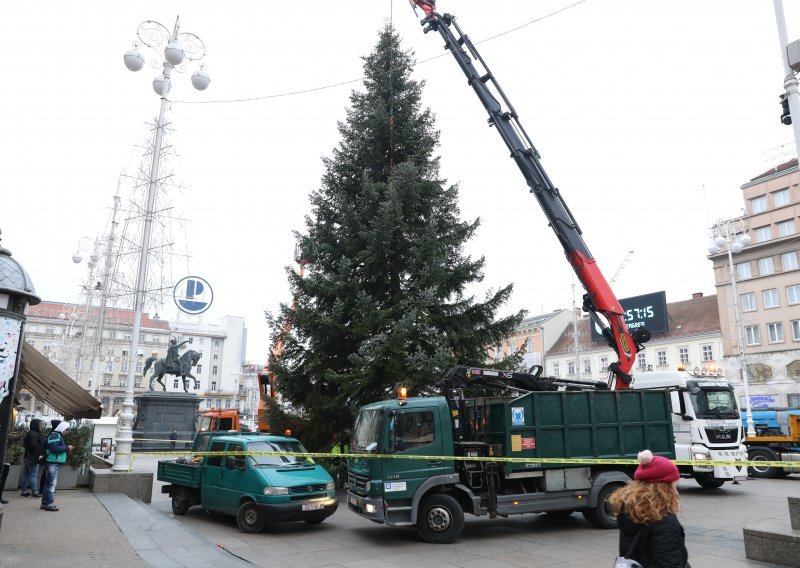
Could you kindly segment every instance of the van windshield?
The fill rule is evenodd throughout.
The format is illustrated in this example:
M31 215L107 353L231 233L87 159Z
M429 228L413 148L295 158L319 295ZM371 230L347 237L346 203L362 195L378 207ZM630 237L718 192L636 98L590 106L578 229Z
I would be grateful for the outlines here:
M306 453L307 451L299 442L269 441L260 441L247 444L246 451L260 453L257 455L248 456L254 466L273 467L281 467L299 465L314 465L315 462L310 458L302 456L288 455L269 455L275 453Z
M380 440L382 424L382 410L375 410L365 410L360 412L357 418L354 428L353 437L350 448L351 453L377 453Z
M739 417L732 390L728 389L715 389L713 390L701 389L696 394L690 393L690 398L697 417L698 418L729 418L738 419Z

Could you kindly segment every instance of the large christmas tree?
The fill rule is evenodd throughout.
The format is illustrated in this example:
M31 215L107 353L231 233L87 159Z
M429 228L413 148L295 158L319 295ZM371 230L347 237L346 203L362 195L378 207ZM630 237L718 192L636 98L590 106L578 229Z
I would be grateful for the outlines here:
M429 391L441 374L454 363L484 366L488 349L510 334L525 314L497 318L497 311L511 295L512 285L487 294L482 302L467 294L466 287L482 280L484 260L467 257L463 248L479 226L479 220L468 222L459 220L458 189L439 178L439 158L433 155L439 141L432 114L421 102L424 84L410 79L414 63L412 53L401 51L397 34L388 26L381 31L375 50L364 59L364 92L353 92L346 122L338 124L342 140L324 162L326 170L319 190L313 192L305 234L296 235L307 275L303 278L288 270L295 300L270 321L275 340L283 343L281 358L269 362L279 393L313 425L307 434L309 446L320 445L330 434L351 426L355 410L362 404L387 398L401 383L417 394Z

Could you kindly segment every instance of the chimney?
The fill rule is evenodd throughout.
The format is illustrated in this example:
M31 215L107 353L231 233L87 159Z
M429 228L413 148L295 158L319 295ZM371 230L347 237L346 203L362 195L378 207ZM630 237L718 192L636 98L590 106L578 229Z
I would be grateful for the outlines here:
M703 297L704 295L705 294L701 292L697 292L692 294L692 299L698 299Z

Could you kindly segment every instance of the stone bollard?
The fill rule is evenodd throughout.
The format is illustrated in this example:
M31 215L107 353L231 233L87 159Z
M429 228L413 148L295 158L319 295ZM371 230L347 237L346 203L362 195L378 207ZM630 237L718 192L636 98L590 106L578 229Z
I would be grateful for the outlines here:
M788 497L789 506L790 522L792 529L795 530L800 531L800 497Z
M746 558L776 564L783 566L800 567L800 497L788 497L788 503L791 528L786 528L775 523L769 523L743 528L745 551Z

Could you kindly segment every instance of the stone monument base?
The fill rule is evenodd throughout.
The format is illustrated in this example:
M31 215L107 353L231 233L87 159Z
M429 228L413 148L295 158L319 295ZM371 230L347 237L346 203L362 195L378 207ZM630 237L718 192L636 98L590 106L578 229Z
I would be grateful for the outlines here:
M746 558L791 567L800 567L800 497L789 497L788 499L791 527L785 527L774 524L763 524L743 528Z
M94 493L122 493L133 499L138 499L145 503L151 503L154 474L150 472L120 472L109 469L92 469L90 471L90 490Z
M183 451L191 448L191 443L195 437L199 405L202 399L193 393L149 391L136 396L137 413L133 428L133 441L132 451L165 452L173 451L169 438L174 429L177 435L174 451Z

